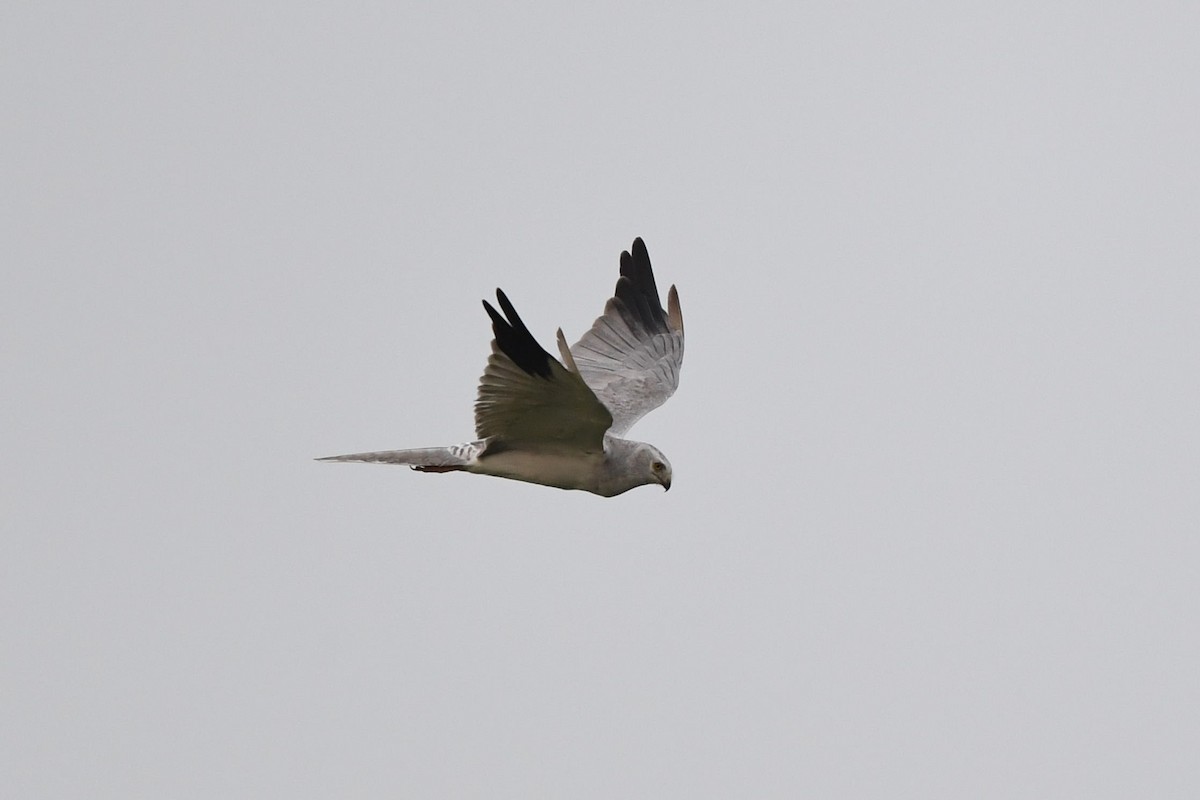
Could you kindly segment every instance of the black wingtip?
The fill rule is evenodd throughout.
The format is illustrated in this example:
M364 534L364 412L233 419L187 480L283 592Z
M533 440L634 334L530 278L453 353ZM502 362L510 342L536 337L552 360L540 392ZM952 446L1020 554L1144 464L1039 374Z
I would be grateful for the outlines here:
M496 294L500 306L512 327L519 331L528 332L528 330L517 313L513 305L502 290L497 287Z
M647 262L649 261L648 252L642 237L636 237L633 242L631 250L635 259L641 259Z
M507 324L505 320L487 300L482 300L482 304L488 314L492 320L494 326Z
M649 331L666 331L666 315L662 306L647 249L641 237L636 237L630 251L622 252L620 262L620 275L615 292L615 297L623 303L630 313L626 322L639 324Z
M526 373L546 378L551 377L550 356L535 340L502 290L497 288L496 295L504 316L485 300L481 302L491 319L496 342L501 351Z

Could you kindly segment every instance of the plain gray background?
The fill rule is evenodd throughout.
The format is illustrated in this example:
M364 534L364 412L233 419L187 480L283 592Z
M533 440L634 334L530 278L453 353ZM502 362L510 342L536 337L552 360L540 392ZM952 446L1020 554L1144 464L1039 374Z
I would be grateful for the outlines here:
M1200 689L1198 357L1200 293L1200 14L1193 3L854 4L304 4L8 3L0 14L4 418L0 422L0 795L17 798L506 797L1197 797ZM644 236L662 288L678 283L689 337L680 391L632 432L664 449L676 468L672 492L643 488L613 500L486 478L314 463L315 455L466 442L491 330L478 301L502 285L545 346L560 324L573 342L600 312L616 281L618 252Z

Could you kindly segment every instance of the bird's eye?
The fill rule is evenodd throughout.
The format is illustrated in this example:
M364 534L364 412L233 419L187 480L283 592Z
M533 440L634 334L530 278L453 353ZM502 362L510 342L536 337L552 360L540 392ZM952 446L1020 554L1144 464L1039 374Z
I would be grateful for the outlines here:
M652 469L657 472L661 472L664 468L664 463L656 461L652 465Z

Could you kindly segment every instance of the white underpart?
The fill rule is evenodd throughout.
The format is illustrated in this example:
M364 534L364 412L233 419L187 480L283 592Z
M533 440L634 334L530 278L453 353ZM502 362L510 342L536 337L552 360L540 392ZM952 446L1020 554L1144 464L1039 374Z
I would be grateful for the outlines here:
M466 469L472 473L489 475L518 480L565 489L576 489L595 492L599 485L604 457L601 453L591 455L543 453L518 450L510 450L481 459L475 459Z

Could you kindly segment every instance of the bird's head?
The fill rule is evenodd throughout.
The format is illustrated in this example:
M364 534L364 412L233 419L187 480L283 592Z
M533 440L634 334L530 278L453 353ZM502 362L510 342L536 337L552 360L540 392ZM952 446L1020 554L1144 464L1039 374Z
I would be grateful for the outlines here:
M637 455L638 466L644 469L648 478L647 483L657 483L663 486L665 491L671 488L672 470L670 463L662 452L652 445L644 444L639 449Z
M599 483L594 492L607 497L616 496L637 487L647 485L660 485L668 491L672 480L672 470L669 462L660 450L650 444L615 438L606 439L606 458Z

